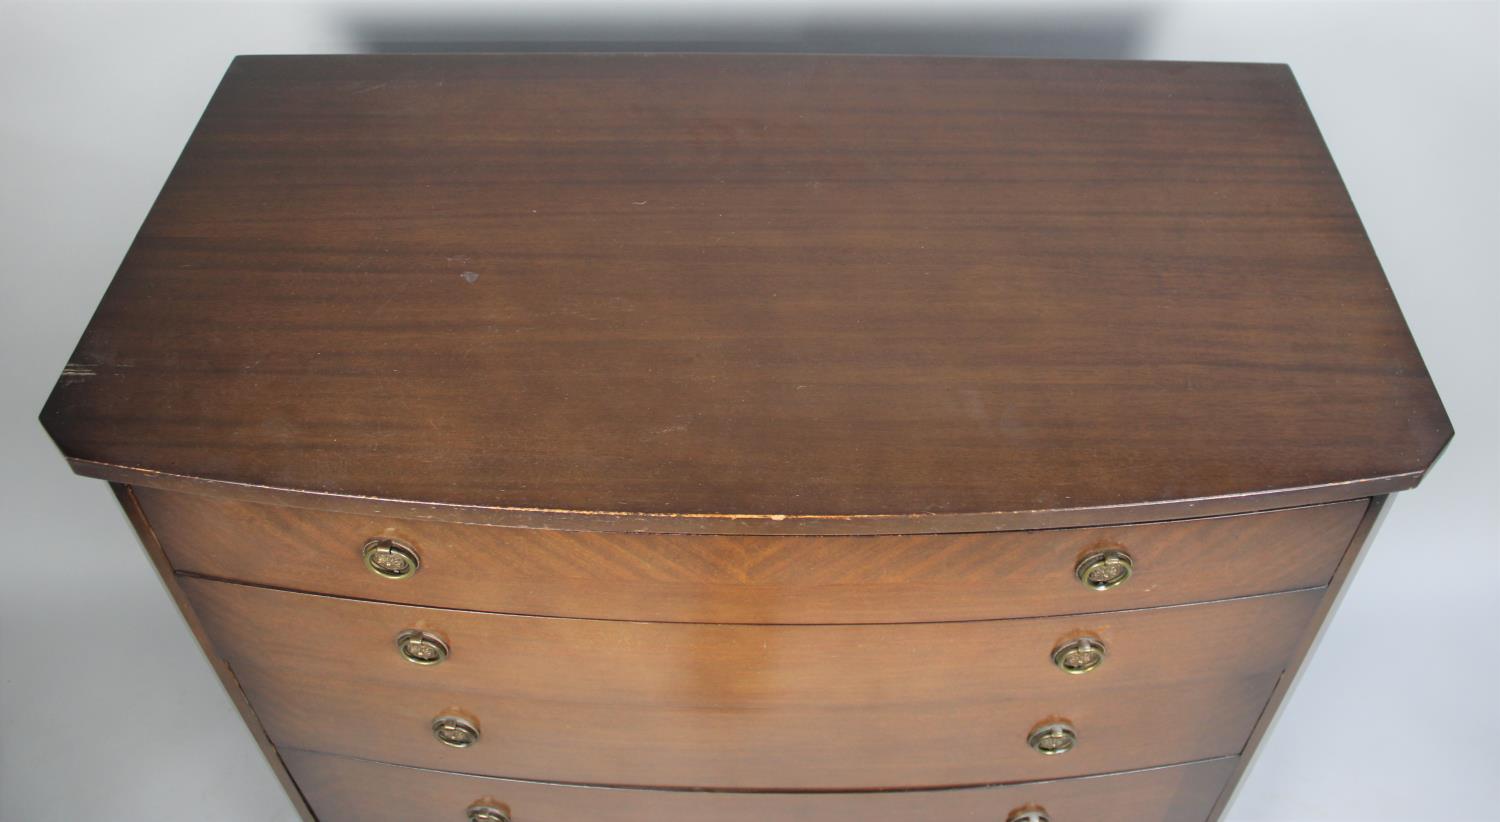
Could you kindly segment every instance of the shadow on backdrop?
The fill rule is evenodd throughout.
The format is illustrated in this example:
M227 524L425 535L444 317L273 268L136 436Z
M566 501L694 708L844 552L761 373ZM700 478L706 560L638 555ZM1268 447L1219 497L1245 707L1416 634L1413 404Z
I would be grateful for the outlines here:
M1038 8L934 12L921 15L867 14L824 15L809 19L777 18L773 12L752 17L715 14L693 17L665 11L655 17L566 16L466 9L427 10L422 16L366 9L342 22L359 51L379 53L526 52L590 51L595 52L733 52L906 54L1125 59L1136 57L1157 12L1155 4L1088 11Z

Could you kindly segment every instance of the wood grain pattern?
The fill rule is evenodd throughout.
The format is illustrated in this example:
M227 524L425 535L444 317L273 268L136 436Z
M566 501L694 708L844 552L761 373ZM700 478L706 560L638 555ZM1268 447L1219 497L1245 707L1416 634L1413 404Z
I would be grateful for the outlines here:
M452 518L596 529L767 533L986 530L1169 518L1200 511L1353 498L1415 485L1452 430L1310 113L1285 66L916 58L639 55L240 57L230 67L43 412L43 422L79 471L133 482L276 495L370 510L396 505Z
M1378 497L1373 499L1318 606L1315 616L1305 627L1293 653L1290 665L1272 694L1264 711L1234 768L1230 779L1208 818L1208 822L1219 822L1224 816L1245 773L1254 764L1260 743L1273 728L1281 707L1296 685L1303 666L1309 658L1340 601L1348 581L1365 554L1365 550L1374 539L1379 526L1390 507L1390 498Z
M649 535L545 531L328 513L143 489L137 492L177 569L207 576L289 589L417 605L524 614L640 620L754 623L908 622L1072 614L1212 600L1326 585L1367 503L1361 501L1267 513L1127 527L985 534L839 537ZM361 564L360 549L370 538L398 537L418 548L423 568L413 577L396 583L373 576ZM1103 546L1125 548L1136 561L1137 573L1126 585L1103 592L1084 587L1072 573L1080 556Z
M762 711L751 705L734 714L729 708L522 703L493 696L431 688L418 691L384 684L322 680L304 671L233 668L277 746L308 749L390 763L491 776L600 785L695 789L831 790L944 787L1064 778L1237 754L1242 749L1279 677L1275 674L1191 682L1182 685L1122 688L1105 699L1056 704L1054 712L1031 700L1009 700L1001 693L983 706L954 707L939 697L901 705L899 716L856 705L846 710L837 738L826 735L832 725L810 711L799 718L787 711ZM1058 716L1072 722L1081 737L1076 751L1047 758L1031 750L1024 741L1033 728ZM454 749L436 742L429 730L434 717L453 714L468 717L487 737L469 749ZM524 678L527 667L518 663L512 675Z
M181 583L279 745L470 773L581 783L758 789L912 787L1042 779L1160 765L1238 753L1322 595L1321 589L1219 603L1077 617L901 625L767 626L648 623L504 616L369 603L186 578ZM1086 633L1104 640L1111 657L1094 673L1070 677L1051 666L1050 651L1063 640ZM477 717L487 738L469 750L446 749L430 737L428 722L449 707ZM400 659L394 648L395 635L414 627L444 636L454 652L443 664L426 669ZM1083 740L1076 752L1043 758L1024 744L1031 727L1053 715L1072 720Z
M619 790L501 780L399 767L300 751L287 751L287 758L323 822L409 822L416 819L461 820L465 809L476 800L488 799L510 810L516 822L578 822L583 819L616 822L767 822L912 822L919 819L946 822L1003 822L1012 810L1031 805L1043 805L1057 822L1201 822L1235 760L1223 759L1152 770L1054 782L941 791L867 793L763 794Z
M216 653L202 622L183 590L157 537L129 487L115 484L112 490L171 599L179 610L193 635L272 771L286 792L294 813L304 822L317 822L303 795L289 773L285 762L271 741L226 661Z

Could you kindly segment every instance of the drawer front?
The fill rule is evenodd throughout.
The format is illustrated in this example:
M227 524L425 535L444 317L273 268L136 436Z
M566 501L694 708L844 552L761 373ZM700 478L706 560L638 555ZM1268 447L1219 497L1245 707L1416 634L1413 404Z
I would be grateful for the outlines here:
M1044 809L1055 822L1203 822L1224 786L1236 760L1228 758L1149 770L1050 782L963 789L858 793L726 793L611 789L493 779L387 765L289 749L282 754L301 791L322 822L409 822L415 820L466 822L466 809L479 802L506 810L515 822L578 822L592 819L613 822L818 822L1004 822L1014 810L1030 807Z
M1082 616L953 623L764 626L651 623L507 616L353 601L183 577L181 582L219 653L227 659L277 744L424 767L508 777L602 784L769 789L956 785L1058 778L1238 754L1321 595L1321 589L1208 604ZM1086 675L1068 675L1053 665L1053 649L1081 635L1098 639L1108 652L1102 665ZM1080 740L1076 751L1042 757L1025 740L1034 726L1057 717L1073 723ZM414 665L398 654L395 637L411 629L441 638L451 653L437 666ZM480 743L462 750L441 745L430 735L431 720L447 712L467 716L481 728Z
M1214 600L1327 585L1366 506L1366 500L1264 513L1119 527L955 535L804 537L657 535L546 531L392 519L255 504L139 488L136 493L175 569L217 578L356 598L493 612L613 619L771 624L898 622L987 619L1095 612ZM1118 587L1099 592L1080 583L1074 573L1081 558L1107 547L1125 551L1134 561L1135 575ZM419 570L407 579L383 579L364 567L361 549L374 538L399 538L419 554Z

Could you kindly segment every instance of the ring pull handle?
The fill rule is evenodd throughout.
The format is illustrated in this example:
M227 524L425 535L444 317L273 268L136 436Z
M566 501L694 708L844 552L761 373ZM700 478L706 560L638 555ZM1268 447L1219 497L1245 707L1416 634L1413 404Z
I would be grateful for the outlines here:
M468 822L511 822L511 818L507 810L501 807L485 801L481 801L473 804L467 808L466 813Z
M450 715L441 715L434 719L431 726L432 734L437 740L445 745L456 748L467 748L477 743L480 739L480 731L476 723L465 717Z
M393 580L408 579L420 569L420 558L412 546L402 541L390 538L377 538L366 542L362 552L364 564L371 572L382 578Z
M1075 568L1075 575L1081 583L1093 589L1101 591L1112 589L1125 583L1133 575L1133 560L1125 551L1116 549L1108 549L1092 553L1084 557Z
M1074 749L1078 741L1077 735L1070 723L1064 721L1048 723L1038 727L1029 734L1027 742L1032 749L1045 756L1062 755Z
M432 666L439 664L447 658L450 652L447 642L436 634L415 629L402 631L396 638L396 647L402 658L417 665Z
M1084 636L1060 644L1052 651L1052 660L1055 666L1066 673L1073 675L1082 675L1097 669L1105 660L1107 653L1104 643L1094 636Z

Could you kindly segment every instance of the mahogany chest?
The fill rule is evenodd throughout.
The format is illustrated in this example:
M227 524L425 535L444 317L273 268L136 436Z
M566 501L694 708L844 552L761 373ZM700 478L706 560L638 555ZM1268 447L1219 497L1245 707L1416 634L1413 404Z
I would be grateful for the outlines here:
M805 56L471 55L242 57L232 63L41 414L45 426L78 473L112 482L148 553L301 814L317 820L840 822L924 819L1005 822L1201 822L1218 818L1391 494L1415 486L1451 436L1449 421L1292 74L1282 65Z

